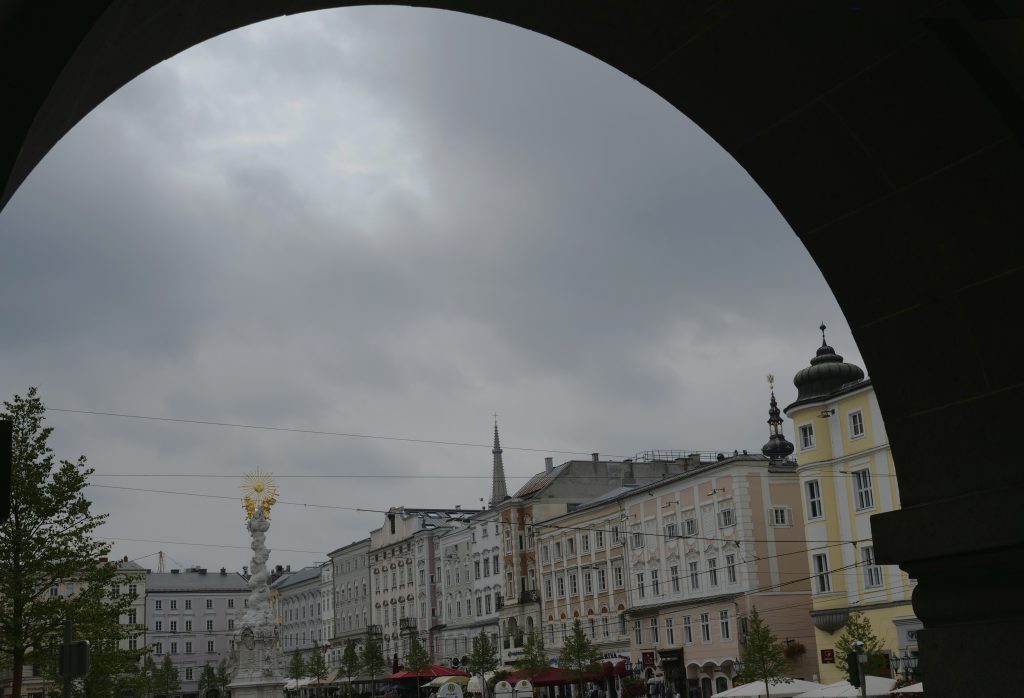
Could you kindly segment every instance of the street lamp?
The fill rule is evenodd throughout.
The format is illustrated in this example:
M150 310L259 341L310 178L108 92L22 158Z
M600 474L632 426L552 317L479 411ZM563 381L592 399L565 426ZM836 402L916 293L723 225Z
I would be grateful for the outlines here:
M733 663L734 672L733 673L733 682L738 677L742 670L743 664L742 660L738 659Z
M909 654L905 648L902 657L893 653L891 662L898 676L901 668L904 679L910 681L915 677L919 658L916 654Z

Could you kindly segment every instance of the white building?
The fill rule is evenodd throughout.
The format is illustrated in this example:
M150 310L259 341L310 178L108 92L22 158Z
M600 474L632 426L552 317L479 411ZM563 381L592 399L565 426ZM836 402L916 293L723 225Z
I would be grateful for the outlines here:
M281 635L282 649L286 654L300 652L307 656L311 650L323 651L325 643L322 623L323 611L321 596L321 565L307 566L295 572L286 572L271 584L272 589L280 595L278 601L281 625Z
M333 633L330 637L331 650L330 656L333 665L337 667L347 642L352 641L359 645L365 636L369 624L370 600L368 552L370 540L366 538L352 543L329 553L329 558L332 569L333 619Z

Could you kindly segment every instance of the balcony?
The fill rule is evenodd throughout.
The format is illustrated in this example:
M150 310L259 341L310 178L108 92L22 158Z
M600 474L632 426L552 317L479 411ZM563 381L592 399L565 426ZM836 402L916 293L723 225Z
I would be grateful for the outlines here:
M530 590L526 591L521 591L518 598L519 603L523 603L534 602L536 603L540 601L539 595L536 590Z
M418 626L417 623L417 619L413 617L400 618L400 631L404 632L411 631L416 631Z

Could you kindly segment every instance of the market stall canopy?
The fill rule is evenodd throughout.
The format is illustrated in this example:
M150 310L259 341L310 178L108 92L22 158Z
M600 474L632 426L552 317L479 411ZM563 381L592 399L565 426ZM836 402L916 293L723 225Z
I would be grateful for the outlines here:
M456 683L461 685L465 685L469 683L471 679L467 676L457 675L459 676L440 676L436 677L429 682L421 686L424 687L439 687L448 683Z
M832 698L843 697L854 698L865 695L860 688L854 686L845 680L800 694L799 698ZM895 683L893 679L868 675L866 679L866 695L870 698L882 698L889 696Z
M770 698L791 698L818 688L823 688L822 684L798 679L794 679L787 682L772 682L766 687L764 680L741 685L713 695L711 698Z
M436 677L455 676L469 677L467 672L440 665L431 665L418 672L406 670L400 671L383 678L388 679L430 678Z
M910 694L924 694L923 681L918 683L912 684L899 689L895 689L892 693L897 695Z
M552 667L532 677L525 671L514 672L504 679L513 685L524 679L530 681L534 687L569 684L581 681L604 681L604 675L602 671L588 672L581 673L555 667Z

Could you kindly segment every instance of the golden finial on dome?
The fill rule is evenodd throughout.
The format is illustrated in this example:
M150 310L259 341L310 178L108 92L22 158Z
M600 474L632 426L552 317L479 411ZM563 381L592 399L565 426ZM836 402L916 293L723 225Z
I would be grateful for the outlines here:
M767 380L771 390L774 390L774 382L775 378L773 374L769 373L767 376Z

